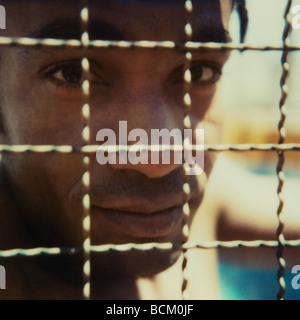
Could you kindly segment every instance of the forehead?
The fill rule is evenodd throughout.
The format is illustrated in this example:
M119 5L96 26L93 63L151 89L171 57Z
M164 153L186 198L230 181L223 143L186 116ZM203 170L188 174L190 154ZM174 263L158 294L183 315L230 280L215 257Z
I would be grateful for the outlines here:
M183 0L94 0L88 2L90 13L90 24L97 32L93 38L104 38L100 29L107 31L105 35L114 40L167 40L179 41L184 38L184 27L187 18ZM7 4L7 30L8 36L21 36L67 38L79 38L80 30L80 11L84 5L85 1L77 0L66 0L62 1L54 0L10 0ZM214 30L221 30L226 25L231 9L231 0L207 0L193 0L193 12L191 19L193 29L202 29L202 39L194 39L198 41L218 41L223 42L227 39L222 39L222 30L219 39L214 39Z

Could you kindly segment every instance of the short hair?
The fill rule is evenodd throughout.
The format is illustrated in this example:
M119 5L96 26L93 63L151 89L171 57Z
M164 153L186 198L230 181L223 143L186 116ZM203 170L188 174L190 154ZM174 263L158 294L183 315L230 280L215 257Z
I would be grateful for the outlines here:
M244 42L248 25L248 12L246 6L246 0L233 0L233 5L236 9L238 13L240 21L240 42Z

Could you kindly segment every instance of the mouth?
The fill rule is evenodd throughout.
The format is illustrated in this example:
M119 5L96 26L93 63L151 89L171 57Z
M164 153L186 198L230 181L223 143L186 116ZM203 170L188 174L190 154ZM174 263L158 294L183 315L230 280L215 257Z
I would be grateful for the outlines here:
M106 222L105 224L111 229L119 233L124 234L130 237L143 239L144 238L163 238L169 235L177 234L181 230L182 222L182 206L177 206L171 207L167 209L150 213L123 210L119 209L102 208L97 206L92 206L91 210L92 218L97 219L98 215Z

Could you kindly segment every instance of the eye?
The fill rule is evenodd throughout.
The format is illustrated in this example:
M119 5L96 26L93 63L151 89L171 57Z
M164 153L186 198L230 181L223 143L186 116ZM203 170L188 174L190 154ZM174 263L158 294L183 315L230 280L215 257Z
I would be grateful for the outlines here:
M64 81L75 84L81 84L83 80L83 75L81 66L71 65L69 66L67 66L63 67L54 74L53 73L53 78L54 76L58 79L56 80Z
M64 86L71 89L80 88L83 82L84 77L81 65L81 60L73 60L52 64L41 71L42 77L45 79L50 81L58 86ZM90 60L90 72L88 75L88 79L92 84L97 85L108 85L106 78L104 78L101 68L96 62Z
M83 80L83 74L80 62L67 62L53 66L51 66L44 71L44 73L45 77L62 84L78 85L82 85L81 84Z
M210 85L214 84L220 79L222 72L222 66L218 64L208 61L195 61L195 62L191 64L190 68L191 76L191 80L192 84L197 85ZM176 69L173 75L174 83L182 83L184 80L184 68L182 65L180 68Z
M191 66L190 70L191 72L192 79L192 83L201 85L210 84L216 83L220 78L222 74L221 68L218 67L214 65L208 65L202 64L204 65L199 65Z

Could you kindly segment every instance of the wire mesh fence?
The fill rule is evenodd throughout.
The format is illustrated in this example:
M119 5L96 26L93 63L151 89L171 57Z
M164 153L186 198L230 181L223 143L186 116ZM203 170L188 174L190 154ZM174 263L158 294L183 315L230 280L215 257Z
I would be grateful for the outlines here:
M300 50L300 46L290 45L289 41L292 25L290 14L293 1L288 0L284 14L285 26L283 33L281 46L261 46L255 45L194 42L190 39L193 32L191 24L191 15L193 11L193 4L192 0L186 0L183 9L186 13L185 34L187 40L183 43L176 43L172 41L124 41L90 40L88 31L89 19L89 6L83 8L80 15L81 19L82 32L80 40L48 39L39 39L20 37L0 37L0 47L46 47L77 48L82 50L82 57L81 66L83 71L82 94L82 146L66 145L0 145L0 152L16 154L29 153L38 153L81 154L83 166L82 179L83 190L82 203L83 211L82 226L84 233L84 241L81 247L71 248L52 247L54 248L39 247L28 249L17 248L9 250L0 250L0 257L5 258L17 256L58 255L65 253L73 254L80 252L84 253L83 273L84 277L83 291L83 299L91 299L91 263L90 256L93 251L99 253L113 250L123 252L134 250L145 251L155 249L161 250L180 249L183 255L182 271L183 275L182 294L183 299L188 299L188 286L189 276L186 269L188 256L187 252L191 249L200 249L237 248L241 247L252 248L264 247L277 248L278 274L278 282L279 286L278 299L283 299L286 285L284 279L285 266L284 251L286 247L300 247L300 239L285 240L283 212L284 200L281 195L285 183L284 168L285 152L300 152L300 143L286 143L285 123L287 115L286 101L288 96L287 80L290 70L288 58L290 52ZM182 208L183 221L182 234L182 243L146 243L142 244L132 243L117 245L113 244L99 245L92 245L90 235L91 230L90 203L90 157L96 153L101 146L91 144L89 123L91 118L90 105L90 83L89 79L90 67L87 51L92 48L107 50L111 49L128 50L140 48L151 50L161 49L182 51L185 55L184 77L185 87L183 99L184 107L183 127L187 130L191 128L190 112L191 108L191 98L189 94L191 81L190 64L194 53L200 50L233 51L243 52L248 51L278 51L283 53L281 61L282 73L280 84L281 97L279 102L280 118L278 126L278 142L274 144L204 144L204 151L217 153L228 152L246 153L255 151L274 152L278 155L277 167L278 187L277 192L279 203L277 212L278 222L276 241L266 241L262 240L252 241L219 241L196 243L189 242L189 227L188 223L190 216L189 200L190 196L190 187L185 174L182 180L183 203ZM151 146L141 144L139 149L151 151ZM171 149L170 146L160 146L160 150ZM114 146L115 151L120 151L123 146ZM192 149L196 151L199 146L193 144ZM183 164L184 170L187 164Z

